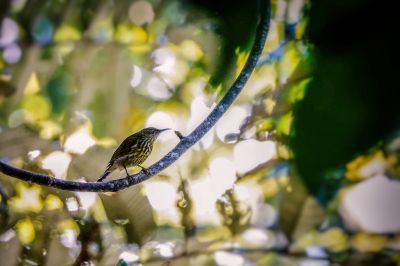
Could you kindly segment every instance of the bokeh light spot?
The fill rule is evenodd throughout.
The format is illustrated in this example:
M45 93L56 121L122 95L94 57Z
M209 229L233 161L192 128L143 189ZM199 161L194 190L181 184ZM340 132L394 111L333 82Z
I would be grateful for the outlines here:
M47 17L41 16L34 22L32 33L34 38L37 43L42 45L47 44L51 42L53 37L54 28L51 22Z
M152 5L149 2L145 1L136 1L130 6L129 11L129 17L132 22L140 26L153 21L155 15L153 9Z
M130 81L130 86L133 88L137 87L141 82L142 80L142 73L141 69L137 65L133 65L132 77Z
M146 122L146 127L153 127L161 129L162 128L170 128L175 129L177 125L176 124L176 123L172 117L172 116L165 112L159 111L152 113L148 118Z
M3 57L6 62L10 64L12 64L16 63L20 60L22 53L22 51L20 47L16 44L11 44L5 48L3 52Z
M0 31L0 47L5 47L10 44L11 44L17 40L19 32L19 30L18 26L15 21L9 18L4 18L1 24Z
M147 91L150 96L155 100L164 100L170 98L172 95L172 91L166 83L166 82L162 80L158 77L153 77L148 81L147 86Z
M219 139L224 142L226 141L225 136L231 133L239 133L240 126L242 125L244 119L248 116L248 112L245 107L241 106L235 106L231 108L230 108L218 122L216 126L216 133Z
M398 232L400 229L400 181L391 180L383 176L380 175L361 182L355 186L346 191L340 205L340 211L347 225L353 229L359 229L374 233L387 233Z
M187 124L187 130L186 128L187 133L191 132L193 130L208 116L212 109L212 107L208 107L205 103L204 98L203 96L198 96L192 101L191 106L191 115ZM207 134L201 138L200 143L204 149L210 148L212 146L214 139L214 130L210 130L210 131L206 133ZM199 150L200 148L198 144L195 144L195 149Z
M173 185L167 182L159 181L152 182L146 182L144 187L144 191L148 198L153 208L160 211L171 209L175 208L176 197L175 188Z
M231 188L236 180L236 176L235 167L232 161L226 158L222 157L218 157L211 161L210 165L209 166L210 170L210 174L215 187L221 190L221 192L220 190L221 195L227 190Z
M236 168L239 173L244 173L254 168L259 165L268 161L274 157L276 153L276 144L271 141L260 141L252 139L242 141L236 144L234 148L234 160Z
M45 169L50 170L55 176L57 178L65 179L68 168L71 161L71 156L67 153L59 151L54 151L45 157L42 162L42 168Z
M96 193L90 192L75 192L79 200L80 205L83 210L87 210L95 204L96 198Z
M217 265L222 266L240 266L245 265L245 260L240 254L236 254L231 252L221 251L217 251L216 253L215 251L214 257L217 264Z
M69 136L67 138L64 145L64 148L66 152L81 154L85 153L88 149L94 145L95 145L96 141L91 135L88 131L88 127L83 127L75 132Z

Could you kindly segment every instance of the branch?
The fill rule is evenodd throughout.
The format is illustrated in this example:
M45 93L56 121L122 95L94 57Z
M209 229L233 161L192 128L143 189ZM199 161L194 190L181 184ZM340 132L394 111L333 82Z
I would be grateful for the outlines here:
M246 63L241 72L231 87L209 115L194 131L187 136L182 138L175 148L173 149L161 159L148 168L146 173L143 171L125 178L104 182L82 182L59 179L50 176L29 171L14 167L0 160L0 172L18 179L38 184L65 190L74 191L90 191L95 192L118 191L142 182L159 173L173 163L185 152L198 141L211 129L227 110L239 94L245 85L257 63L262 51L268 34L270 17L270 0L262 0L260 10L260 20L257 27L255 42Z

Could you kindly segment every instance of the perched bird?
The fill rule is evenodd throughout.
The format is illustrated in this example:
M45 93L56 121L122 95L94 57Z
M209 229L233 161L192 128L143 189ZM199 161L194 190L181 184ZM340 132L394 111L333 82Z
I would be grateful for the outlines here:
M106 169L101 177L96 182L100 182L106 178L111 172L117 169L125 169L127 176L129 176L129 174L126 167L135 166L139 166L142 170L146 171L146 169L140 165L147 159L151 152L153 147L153 144L160 133L170 128L162 129L158 129L151 127L149 127L131 135L124 140L116 150L112 156L108 164Z

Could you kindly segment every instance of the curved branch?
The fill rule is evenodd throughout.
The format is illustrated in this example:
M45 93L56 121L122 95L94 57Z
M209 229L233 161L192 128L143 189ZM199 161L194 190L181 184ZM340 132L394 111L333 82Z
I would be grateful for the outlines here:
M90 191L94 192L117 191L121 190L144 181L159 173L174 162L185 152L198 141L211 129L227 110L239 94L245 85L250 75L255 67L263 49L268 34L270 17L270 0L261 1L260 16L260 20L257 27L255 42L246 63L241 72L231 87L209 115L191 134L181 139L177 146L162 158L147 169L147 174L143 171L128 177L123 178L106 182L82 182L59 179L49 176L20 169L0 161L0 172L25 181L65 190L76 191Z

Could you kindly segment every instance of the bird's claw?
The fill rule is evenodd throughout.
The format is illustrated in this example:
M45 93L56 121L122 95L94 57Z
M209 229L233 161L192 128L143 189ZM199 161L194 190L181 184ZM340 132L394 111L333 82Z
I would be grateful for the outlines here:
M144 168L142 168L142 172L143 171L145 175L150 175L150 171L149 173L148 169Z

